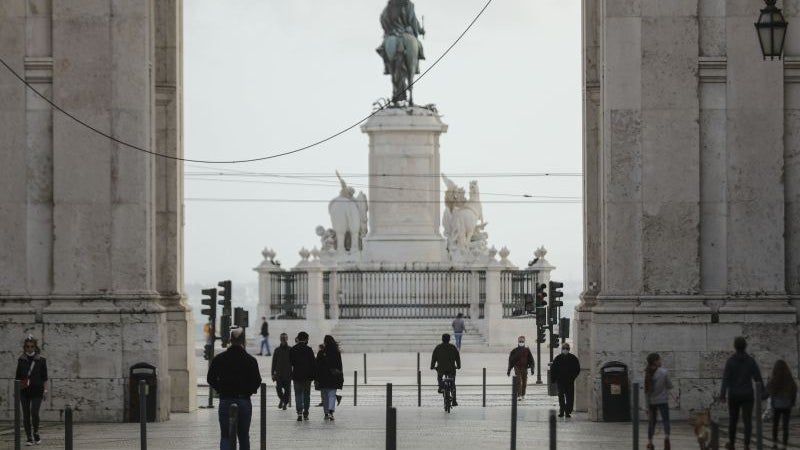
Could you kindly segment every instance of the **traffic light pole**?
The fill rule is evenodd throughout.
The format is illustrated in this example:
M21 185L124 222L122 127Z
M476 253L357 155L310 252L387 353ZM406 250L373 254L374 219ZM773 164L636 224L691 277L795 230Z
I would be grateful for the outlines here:
M551 364L554 358L554 349L553 342L554 336L553 329L553 325L552 323L548 325L549 336L548 340L549 354L549 359Z
M541 354L541 343L538 338L538 330L537 331L537 377L536 384L542 384L541 369L542 365ZM538 328L538 324L537 327Z

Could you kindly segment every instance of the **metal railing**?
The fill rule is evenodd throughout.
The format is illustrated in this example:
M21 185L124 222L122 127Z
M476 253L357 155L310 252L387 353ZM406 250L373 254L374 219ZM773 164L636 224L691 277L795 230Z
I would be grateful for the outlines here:
M308 302L308 272L292 271L290 272L275 272L270 274L271 279L270 306L270 313L273 318L284 319L305 319L306 315L306 306Z
M538 281L538 273L530 271L506 270L501 272L500 285L500 300L502 305L504 318L519 316L525 313L525 299L526 295L535 295L535 286Z

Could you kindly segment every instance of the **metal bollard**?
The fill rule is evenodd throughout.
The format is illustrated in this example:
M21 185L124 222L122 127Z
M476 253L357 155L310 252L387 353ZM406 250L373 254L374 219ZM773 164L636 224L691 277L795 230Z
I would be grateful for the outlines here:
M756 433L756 450L763 450L763 429L762 406L762 395L763 387L761 383L756 383L755 404Z
M21 389L20 380L15 380L14 383L14 450L21 450L21 440L20 419L21 415L20 406Z
M638 450L639 446L639 383L636 381L633 385L631 413L633 430L632 434L633 436L633 443L632 450Z
M230 450L237 450L237 440L238 418L238 405L235 403L231 403L229 410L229 430L228 428L230 443L231 443Z
M711 419L711 441L710 446L711 450L719 450L719 425L717 421Z
M392 383L387 383L386 386L386 398L387 406L386 404L387 409L392 407Z
M396 408L392 407L388 409L387 414L388 419L387 422L386 450L397 450L397 430L396 428L397 426L396 422L397 412Z
M363 355L363 359L364 379L364 384L367 384L367 355L365 352Z
M486 407L486 368L484 367L482 371L482 407Z
M417 352L417 371L418 373L421 369L420 368L420 352Z
M64 414L65 426L65 450L73 450L73 413L72 409L70 405L66 405Z
M417 370L417 385L418 403L418 407L421 407L421 371Z
M266 406L267 400L267 393L266 391L267 387L266 383L261 383L261 400L260 413L261 411L260 420L260 450L266 450L267 446L266 435L267 437L267 432L266 428L267 424L267 410Z
M517 404L518 380L515 375L512 379L512 394L511 417L511 441L510 450L516 450L516 446L517 416Z
M390 422L391 422L392 399L392 383L386 383L386 427L387 431L386 440L386 447L387 449L391 448L391 437L389 433L391 426Z
M139 402L140 436L140 446L141 450L147 450L147 432L146 428L147 418L147 402L146 404L147 386L145 380L139 380L138 386Z
M357 406L357 393L358 383L357 370L354 370L354 375L353 396L353 406Z
M557 443L556 434L556 421L557 423L556 415L556 411L551 409L549 413L549 450L556 450L557 446L556 441Z

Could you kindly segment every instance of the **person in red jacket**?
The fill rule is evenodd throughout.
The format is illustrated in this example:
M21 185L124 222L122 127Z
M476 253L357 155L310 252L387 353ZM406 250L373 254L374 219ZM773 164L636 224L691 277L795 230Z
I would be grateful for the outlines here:
M527 369L530 368L531 375L533 376L535 364L533 356L529 348L525 344L525 336L518 336L518 346L510 352L507 371L507 376L510 376L510 372L513 366L517 380L517 392L518 400L523 400L526 394L527 378Z

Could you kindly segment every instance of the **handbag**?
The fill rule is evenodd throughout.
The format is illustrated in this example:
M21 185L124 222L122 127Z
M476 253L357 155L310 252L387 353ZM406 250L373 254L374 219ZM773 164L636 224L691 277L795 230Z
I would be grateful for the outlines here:
M21 389L25 389L29 387L30 385L30 377L33 369L35 365L35 360L31 362L31 366L30 364L29 369L26 377L20 380L20 387Z

